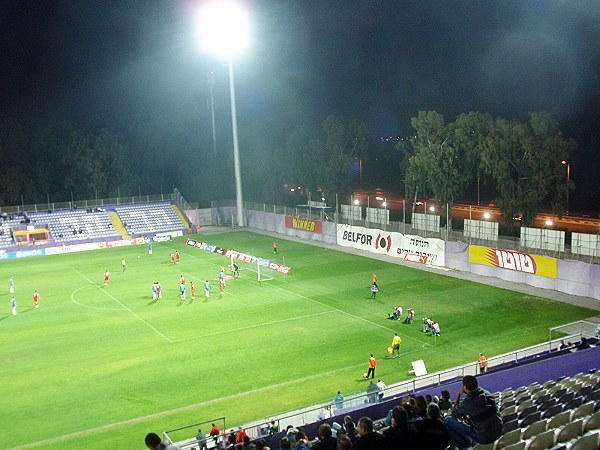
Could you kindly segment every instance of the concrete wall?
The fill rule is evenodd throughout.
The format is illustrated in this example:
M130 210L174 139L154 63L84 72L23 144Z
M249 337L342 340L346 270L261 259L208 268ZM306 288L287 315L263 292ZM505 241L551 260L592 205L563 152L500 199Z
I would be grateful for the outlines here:
M552 278L524 273L490 266L486 266L469 262L469 247L467 243L447 241L446 246L446 267L482 276L493 277L516 283L521 283L540 288L554 290L573 295L595 298L600 300L600 266L573 260L558 260L557 278Z
M524 273L490 266L486 266L469 262L469 245L461 242L447 241L445 253L445 267L482 276L493 277L512 282L525 284L540 288L554 290L573 295L588 297L600 300L600 266L573 260L558 260L557 278L552 278ZM246 225L251 227L303 239L321 241L331 244L336 244L336 224L331 222L323 222L323 233L314 233L302 230L286 228L284 215L270 212L246 210ZM212 209L213 224L217 224L217 216L225 218L231 223L231 217L236 215L236 207L226 207Z

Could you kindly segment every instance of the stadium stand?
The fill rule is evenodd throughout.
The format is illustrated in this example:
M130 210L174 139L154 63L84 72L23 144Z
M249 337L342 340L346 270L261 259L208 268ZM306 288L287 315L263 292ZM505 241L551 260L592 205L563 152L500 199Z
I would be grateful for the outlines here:
M182 222L182 220L170 203L157 203L151 204L120 206L115 208L128 233L133 236L137 236L145 234L153 234L161 232L180 230L187 229L187 225Z
M123 238L111 220L110 214L117 214L125 229L129 235L137 237L141 235L151 235L162 232L173 231L185 231L187 226L183 221L182 216L178 214L170 202L143 204L86 209L58 210L41 212L25 213L14 216L3 217L0 226L0 248L10 248L18 245L14 233L28 226L48 228L50 241L57 243L70 243L86 241L96 241L106 239L119 239Z
M480 385L494 393L503 419L503 434L492 444L474 446L471 450L504 450L515 449L538 450L600 450L600 369L598 365L600 358L600 346L584 350L565 353L555 352L555 358L538 358L516 366L491 371L478 377ZM384 424L388 411L398 404L405 393L380 403L344 411L328 419L302 424L307 436L317 436L319 426L323 423L328 423L337 431L347 414L356 422L361 416L368 416L375 420L375 428L382 433L386 428ZM455 380L409 393L413 398L418 395L438 395L441 390L450 390L452 399L460 387L461 381ZM279 448L279 443L286 431L282 431L272 435L256 435L254 439L264 439L270 448ZM195 447L193 442L188 443L178 443L178 449L185 450ZM289 423L279 422L280 430Z

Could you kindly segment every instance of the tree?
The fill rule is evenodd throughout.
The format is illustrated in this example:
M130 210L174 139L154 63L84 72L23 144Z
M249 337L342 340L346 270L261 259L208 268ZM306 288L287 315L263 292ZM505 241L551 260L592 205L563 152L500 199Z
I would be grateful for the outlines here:
M426 112L420 111L417 117L410 120L415 131L415 135L412 140L414 155L410 157L406 178L406 187L407 195L414 195L416 200L420 190L422 195L432 194L440 204L452 203L456 195L460 193L462 181L457 169L458 155L457 149L453 146L451 127L445 125L443 116L433 111Z
M530 225L538 212L550 201L554 212L563 213L566 203L566 192L571 186L567 185L561 160L567 159L576 148L574 141L564 139L556 123L548 113L531 113L529 126L520 122L497 119L495 125L496 138L486 140L482 154L482 167L495 181L499 197L498 203L506 223L512 223L514 218L520 218L523 225Z

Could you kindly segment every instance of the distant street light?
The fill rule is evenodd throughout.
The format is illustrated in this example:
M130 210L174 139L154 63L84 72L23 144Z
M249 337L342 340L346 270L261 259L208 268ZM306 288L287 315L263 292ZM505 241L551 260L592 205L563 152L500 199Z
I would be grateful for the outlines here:
M561 163L566 166L567 170L567 184L566 203L566 212L568 216L569 210L569 197L570 167L570 162L566 160L562 160Z
M239 149L237 125L237 115L235 97L235 89L232 56L246 46L248 34L248 26L247 15L240 5L232 1L213 1L206 6L202 13L200 25L203 47L207 51L226 55L228 60L230 96L232 123L235 181L236 189L236 201L238 226L243 227L244 222L242 188L239 158Z

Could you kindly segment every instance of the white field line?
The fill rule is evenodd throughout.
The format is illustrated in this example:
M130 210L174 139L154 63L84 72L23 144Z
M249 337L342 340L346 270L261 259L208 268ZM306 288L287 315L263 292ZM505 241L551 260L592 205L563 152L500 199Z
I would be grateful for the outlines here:
M100 307L88 305L84 303L81 303L76 300L75 299L75 294L81 290L90 287L86 285L79 288L71 292L71 301L79 306L80 306L92 309L108 311L121 311L121 308L105 307ZM93 286L96 287L97 289L97 286Z
M332 370L327 372L315 374L309 376L272 385L244 392L202 402L188 405L173 409L126 420L67 434L46 439L10 449L8 450L21 450L65 441L76 438L87 436L96 433L112 430L121 427L151 420L158 419L218 403L238 399L250 395L257 394L307 381L312 379L319 378L350 369L364 366L364 363L362 363Z
M302 320L313 317L325 314L330 314L335 311L325 311L317 313L301 316L258 324L232 329L225 330L221 331L194 336L178 339L172 341L173 343L178 342L189 340L202 338L215 336L228 333L235 332L277 324L297 320Z
M125 310L131 314L137 319L142 322L152 330L167 341L167 342L172 343L172 340L166 336L153 326L125 305L115 297L111 293L106 290L99 287L91 280L83 274L76 269L74 267L73 269L76 273L93 285L98 289L117 303Z

